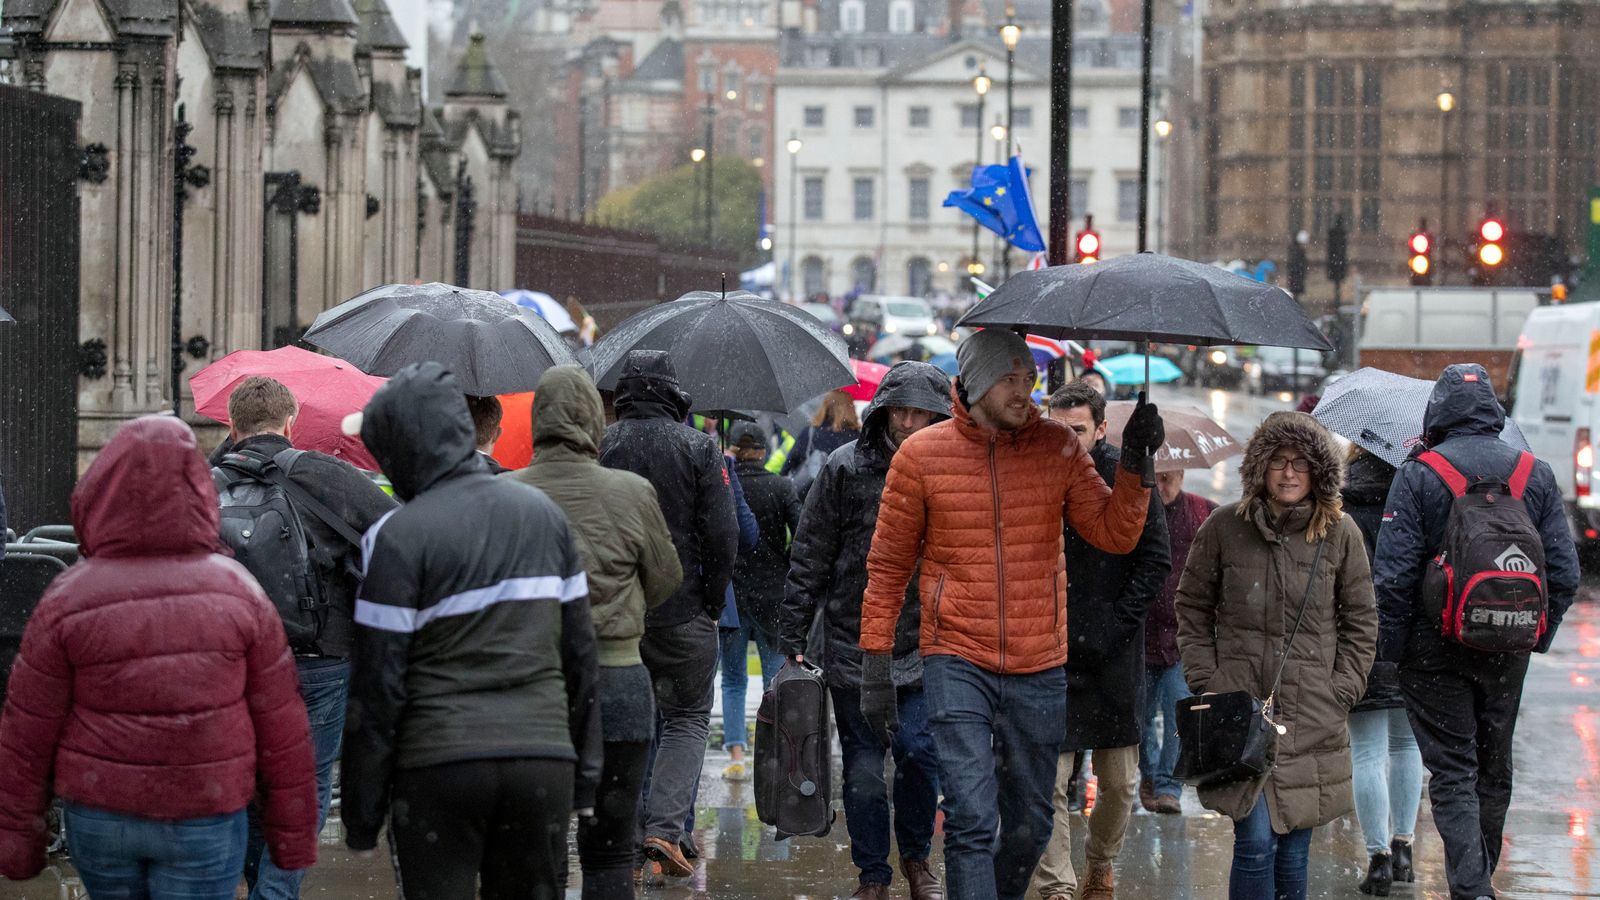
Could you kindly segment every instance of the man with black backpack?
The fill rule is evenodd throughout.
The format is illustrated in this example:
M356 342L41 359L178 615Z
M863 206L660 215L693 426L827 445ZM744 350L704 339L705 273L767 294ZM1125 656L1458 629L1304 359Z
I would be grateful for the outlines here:
M1388 495L1373 566L1381 621L1377 667L1396 667L1417 741L1431 776L1428 793L1444 847L1451 900L1495 898L1491 879L1500 855L1503 825L1512 790L1512 738L1531 652L1546 652L1580 582L1578 560L1551 467L1499 439L1506 420L1486 371L1475 363L1448 366L1436 383L1426 411L1421 446L1400 468Z
M270 377L247 378L229 395L230 448L213 471L222 508L222 540L260 583L283 619L291 650L295 654L302 696L309 715L317 778L320 828L330 806L332 770L340 755L349 676L355 596L360 574L360 542L362 534L397 505L373 482L348 463L319 452L295 450L289 438L299 405L286 386ZM284 871L273 864L253 817L246 868L251 900L279 900L298 897L304 870Z

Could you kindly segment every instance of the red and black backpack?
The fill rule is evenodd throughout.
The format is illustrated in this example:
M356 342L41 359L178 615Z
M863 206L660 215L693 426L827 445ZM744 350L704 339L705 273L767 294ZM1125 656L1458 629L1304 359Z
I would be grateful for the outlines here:
M1469 481L1442 454L1431 450L1416 457L1438 475L1454 496L1439 553L1427 566L1421 591L1425 610L1440 627L1445 637L1470 648L1487 652L1528 652L1534 649L1547 627L1546 562L1541 536L1526 507L1523 496L1536 459L1531 453L1523 452L1509 480L1482 478Z

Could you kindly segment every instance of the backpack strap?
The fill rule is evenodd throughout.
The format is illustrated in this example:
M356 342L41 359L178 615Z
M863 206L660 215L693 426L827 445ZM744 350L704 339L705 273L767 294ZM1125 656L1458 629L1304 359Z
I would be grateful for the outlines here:
M314 515L346 540L359 548L363 536L325 505L313 497L288 477L288 472L305 452L294 448L289 448L275 455L272 459L273 465L267 467L264 474L270 482L282 488L289 497Z
M1520 455L1518 463L1509 480L1508 484L1511 494L1515 499L1522 500L1536 460L1532 453L1524 451Z
M1444 456L1436 451L1430 450L1418 455L1416 459L1424 464L1436 473L1457 498L1465 495L1468 485L1468 481Z

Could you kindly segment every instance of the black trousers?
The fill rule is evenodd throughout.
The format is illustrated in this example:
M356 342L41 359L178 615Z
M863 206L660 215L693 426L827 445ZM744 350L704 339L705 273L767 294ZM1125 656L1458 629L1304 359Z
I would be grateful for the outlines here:
M1434 634L1415 634L1408 646L1406 660L1401 664L1400 680L1410 719L1424 762L1431 774L1429 789L1433 818L1444 844L1447 879L1452 900L1469 900L1494 896L1491 879L1501 853L1503 828L1512 793L1512 753L1513 735L1529 660L1526 654L1487 654L1448 644Z
M393 779L390 825L404 900L555 900L560 897L559 876L565 871L565 837L571 811L575 765L569 761L535 758L466 761L397 771Z
M608 900L631 897L633 893L632 873L636 849L639 843L637 810L644 781L649 749L649 742L605 742L600 784L597 789L594 819L580 820L577 842L583 876L582 893L583 900Z

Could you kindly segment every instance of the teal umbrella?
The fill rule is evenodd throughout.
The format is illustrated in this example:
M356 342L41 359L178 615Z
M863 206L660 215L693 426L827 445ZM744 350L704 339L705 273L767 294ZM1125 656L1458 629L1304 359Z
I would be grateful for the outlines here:
M1143 354L1129 353L1097 361L1097 366L1104 369L1119 384L1133 384L1143 381L1147 357ZM1171 361L1165 357L1151 356L1148 360L1148 381L1155 383L1166 383L1180 380L1184 373Z

